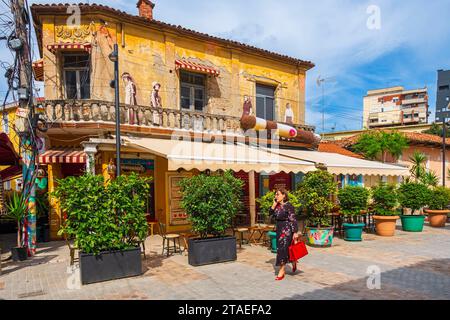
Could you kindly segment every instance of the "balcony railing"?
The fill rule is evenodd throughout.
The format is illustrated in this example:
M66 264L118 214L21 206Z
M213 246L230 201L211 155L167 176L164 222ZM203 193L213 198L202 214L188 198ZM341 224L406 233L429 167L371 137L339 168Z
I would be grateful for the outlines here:
M175 130L184 130L198 132L223 133L241 135L244 133L240 125L240 118L231 116L204 113L162 108L154 108L147 106L133 106L122 104L120 106L120 121L122 125L126 125L153 128L161 128ZM115 123L116 120L115 107L113 102L93 100L47 100L39 103L40 107L44 109L46 120L50 123ZM298 129L312 131L315 129L311 126L293 125Z

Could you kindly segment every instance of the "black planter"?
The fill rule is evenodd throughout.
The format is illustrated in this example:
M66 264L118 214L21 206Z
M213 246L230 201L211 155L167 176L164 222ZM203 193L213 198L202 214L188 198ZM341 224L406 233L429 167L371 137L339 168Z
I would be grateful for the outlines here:
M48 225L37 226L37 242L40 243L45 243L50 241L50 230Z
M12 260L15 261L22 261L27 260L28 256L26 247L13 247L15 248L11 248Z
M236 261L237 257L236 242L236 237L223 237L219 238L197 239L189 239L188 261L190 265L194 266L198 266L232 261Z
M92 254L87 254L81 253L79 254L81 281L82 284L87 284L106 281L123 278L138 276L142 274L141 249L139 248L120 251L103 252L96 256Z

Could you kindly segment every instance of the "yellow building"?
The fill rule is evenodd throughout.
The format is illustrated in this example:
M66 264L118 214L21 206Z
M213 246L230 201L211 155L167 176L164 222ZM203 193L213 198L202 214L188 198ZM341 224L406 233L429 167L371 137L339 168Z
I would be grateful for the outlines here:
M41 103L49 130L44 134L46 151L39 156L39 166L47 169L49 192L53 191L58 178L81 174L86 170L100 174L109 179L115 160L115 127L114 90L111 85L114 75L110 55L117 43L119 60L120 113L122 141L120 162L123 172L136 171L154 178L147 205L149 214L158 221L167 224L168 233L189 230L185 214L180 208L177 182L184 177L201 172L231 169L246 182L245 212L241 216L243 223L252 224L256 221L255 197L273 187L282 186L294 188L302 174L316 169L317 161L323 162L319 156L307 159L311 154L290 155L289 151L272 152L266 148L255 149L251 145L274 147L315 149L313 128L305 125L305 73L314 66L311 62L289 57L232 41L219 38L165 23L153 19L154 4L147 0L139 0L137 4L139 15L133 15L100 5L78 5L74 8L60 4L30 6L42 59L33 64L36 79L44 81L45 100ZM299 135L292 138L278 138L279 131L244 131L240 116L251 114L263 119L267 129L275 123L290 122ZM51 237L55 239L63 216L55 199L50 199L51 206L50 219ZM351 165L341 165L349 159L345 157L334 163L338 174L361 174ZM384 171L396 176L404 171L396 167L379 167L377 173ZM367 163L359 163L362 172L367 173ZM266 120L275 121L269 125Z

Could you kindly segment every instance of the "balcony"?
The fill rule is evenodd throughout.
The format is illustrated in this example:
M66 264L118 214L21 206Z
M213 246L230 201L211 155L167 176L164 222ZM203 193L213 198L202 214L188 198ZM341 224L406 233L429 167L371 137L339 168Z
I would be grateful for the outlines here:
M406 99L402 100L402 105L419 104L426 104L427 102L428 101L424 98L408 98L410 99Z
M244 133L240 125L240 118L231 116L204 113L161 108L154 108L147 106L132 106L120 104L120 121L123 129L133 130L133 127L142 132L142 128L152 129L153 128L171 130L181 130L191 132L198 132L214 134L243 135ZM102 124L115 125L116 118L114 102L94 100L47 100L39 103L38 108L43 109L47 122L53 124L49 128L63 126L67 124L84 126L82 124L96 124L100 126ZM301 125L294 125L295 128L313 132L314 127ZM130 115L134 112L134 120Z

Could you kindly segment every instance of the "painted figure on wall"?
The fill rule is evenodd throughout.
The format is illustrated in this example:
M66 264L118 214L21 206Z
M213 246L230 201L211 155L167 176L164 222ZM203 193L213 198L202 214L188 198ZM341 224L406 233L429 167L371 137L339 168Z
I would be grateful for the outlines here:
M243 112L243 116L249 116L253 114L253 109L251 99L249 96L245 95L244 97Z
M291 107L290 103L287 103L285 112L284 121L284 122L292 125L293 123L294 125L294 116L293 111Z
M133 106L137 105L136 94L136 86L133 80L133 79L129 73L126 72L122 74L122 79L124 83L125 87L125 104L128 105ZM129 108L128 110L129 124L134 125L132 124L136 124L136 121L135 116L136 118L135 112L133 108Z
M162 100L159 94L160 88L161 90L161 85L160 83L156 81L152 83L151 104L151 108L162 108ZM157 110L153 110L153 124L157 126L161 125L160 118L160 114Z

